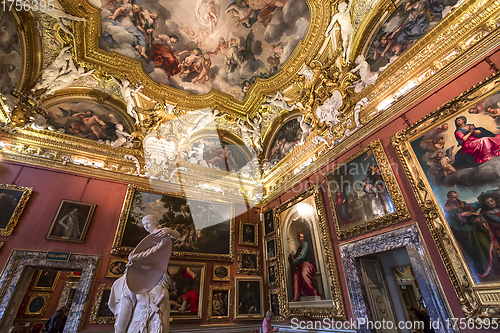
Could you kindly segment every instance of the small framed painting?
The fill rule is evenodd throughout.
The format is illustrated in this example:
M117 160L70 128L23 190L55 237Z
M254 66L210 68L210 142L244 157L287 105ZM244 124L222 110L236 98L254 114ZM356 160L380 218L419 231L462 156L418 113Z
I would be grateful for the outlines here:
M230 272L231 266L229 265L214 265L213 268L213 272L212 281L230 281Z
M239 228L239 244L242 245L249 246L253 246L257 247L258 245L258 222L240 221Z
M242 249L238 249L237 256L237 274L256 274L260 272L260 251L254 251Z
M97 295L95 301L92 311L90 321L91 324L113 324L115 321L114 315L109 308L108 304L110 296L112 284L100 284L98 290Z
M273 237L272 239L266 240L266 258L268 261L276 258L276 247L275 240Z
M264 317L263 290L263 282L262 277L242 277L236 276L235 279L235 314L234 319L259 319Z
M124 275L127 265L128 261L127 259L119 258L111 258L109 260L105 275L105 277L116 278L118 278Z
M95 209L96 204L80 202L71 200L62 199L59 206L46 237L49 240L83 243Z
M34 285L32 289L39 291L53 291L55 288L60 277L61 271L51 270L40 270L35 273L36 277Z
M46 311L51 297L51 293L30 293L29 295L29 299L28 304L25 310L25 315L42 316Z
M267 236L274 232L275 231L274 220L274 216L273 209L270 209L263 213L264 217L264 235Z
M230 319L231 297L231 286L209 286L208 316L207 320L220 319Z

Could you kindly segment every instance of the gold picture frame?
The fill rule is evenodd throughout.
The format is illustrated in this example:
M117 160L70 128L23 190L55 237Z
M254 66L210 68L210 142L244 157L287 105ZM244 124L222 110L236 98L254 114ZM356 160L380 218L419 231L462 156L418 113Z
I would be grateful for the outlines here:
M239 220L239 245L256 247L258 246L259 222L254 222Z
M59 279L61 272L62 271L50 270L39 270L36 277L32 290L41 291L54 291L55 288Z
M260 251L254 250L238 249L237 254L237 274L258 274L260 271Z
M231 318L232 298L231 292L232 288L231 286L209 286L208 307L208 311L207 320L228 320ZM222 300L220 299L222 296Z
M68 242L83 243L95 210L96 204L64 199L62 199L55 214L45 239L50 240L54 240Z
M117 229L111 251L111 255L120 255L129 254L147 234L139 220L131 223L130 211L139 206L144 205L143 199L138 200L139 194L142 196L147 196L153 200L164 198L170 198L179 205L179 200L183 200L182 204L194 205L195 204L208 206L211 208L217 208L220 213L228 216L227 220L218 224L223 224L224 230L218 229L217 232L225 234L218 238L219 242L215 239L205 243L199 243L198 247L202 245L207 249L225 253L191 252L187 251L185 246L183 250L176 250L176 246L184 246L175 244L173 245L172 258L199 258L215 260L223 260L234 261L234 206L226 202L217 200L209 201L196 197L194 198L190 197L188 203L185 195L177 193L167 193L144 188L133 185L129 185L122 210L120 216ZM205 231L209 231L212 227L206 227ZM197 245L193 245L190 249L195 249ZM212 214L216 214L217 211L212 210ZM194 223L191 216L191 221L194 227ZM226 242L221 242L222 237ZM142 215L138 217L142 219Z
M89 324L115 324L115 318L108 306L108 303L112 286L112 284L100 284L98 288L97 294L92 309Z
M280 309L284 307L280 305L284 302L280 296L279 290L270 290L268 291L269 301L269 310L272 311L274 316L273 319L274 322L279 322L284 320L284 317L283 317Z
M400 188L394 175L390 164L380 141L377 139L324 175L328 189L328 196L336 229L337 236L341 240L359 235L410 219L410 215Z
M346 320L346 314L335 257L330 229L325 209L320 185L314 184L304 191L274 209L276 228L276 251L280 274L278 280L280 297L283 301L280 310L283 317L335 318L339 320ZM294 301L293 288L294 280L293 268L288 257L294 258L293 251L297 254L302 243L298 237L299 233L310 246L316 268L300 263L303 269L315 270L319 274L317 283L321 299L316 299L314 295L308 295L314 297L314 301Z
M214 264L213 267L212 281L230 281L231 271L231 265L220 265Z
M265 248L266 260L269 261L276 259L277 254L276 249L276 242L275 237L273 237L265 241Z
M235 290L234 300L235 298L234 307L234 319L262 319L264 316L264 304L263 281L262 277L245 277L237 276L234 278Z
M0 184L0 211L4 212L0 218L0 236L8 236L12 234L33 191L33 188L6 184Z
M106 267L105 277L112 278L118 278L124 275L128 261L126 258L110 258L108 262L107 269Z
M263 213L263 226L264 224L263 232L263 236L268 236L275 232L274 213L273 208L272 208L267 210L267 211Z
M280 274L279 269L279 267L276 261L272 262L270 262L266 263L266 278L267 284L269 288L273 288L277 286L278 284L278 278Z
M200 262L170 261L167 270L170 276L170 281L176 282L177 290L171 288L169 296L171 305L170 316L171 320L175 321L182 320L200 320L203 318L204 310L203 301L204 301L206 278L206 270L207 264ZM177 296L182 296L186 303L190 302L192 298L198 297L197 305L195 310L185 309L185 312L178 309L181 304L177 302ZM180 290L182 284L184 290ZM171 287L173 287L174 283L171 283ZM185 273L181 273L183 269ZM174 303L178 303L177 307Z
M476 210L470 215L462 215L464 220L460 224L471 229L470 233L487 235L494 232L489 223L488 208L482 199L498 191L499 180L490 180L482 170L493 167L500 162L499 157L491 156L486 161L476 160L479 155L472 158L476 165L466 166L464 162L471 153L465 152L463 144L466 140L468 149L477 141L493 139L488 131L497 138L500 131L494 127L497 121L494 107L489 111L489 104L495 104L500 97L500 74L496 73L394 135L391 141L399 157L438 250L466 317L470 318L483 317L492 317L500 312L500 307L497 299L500 292L500 272L495 267L490 271L485 267L479 267L485 261L477 257L481 243L465 240L456 225L457 218L456 212ZM450 160L448 164L439 163L431 175L431 168L425 160L425 152L434 147L439 148L432 153L431 157L437 156L440 151ZM486 254L498 246L498 236L493 239L489 236L490 250L486 250ZM460 179L470 181L469 185L460 183ZM470 123L474 123L474 130L470 132ZM437 132L444 140L433 136ZM463 138L462 145L457 139ZM465 133L471 133L466 139ZM476 211L479 205L482 211ZM455 150L458 141L460 146ZM477 155L483 151L478 149ZM480 135L486 131L486 136Z
M41 316L45 314L51 298L51 293L29 293L29 300L24 313L27 315L36 316Z

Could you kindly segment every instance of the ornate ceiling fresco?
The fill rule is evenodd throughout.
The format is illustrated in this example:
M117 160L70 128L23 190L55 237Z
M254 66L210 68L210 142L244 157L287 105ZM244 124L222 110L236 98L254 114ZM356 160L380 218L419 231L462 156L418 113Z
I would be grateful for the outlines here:
M311 0L196 0L168 1L60 0L51 8L3 12L0 21L0 90L3 97L0 101L0 149L4 158L151 186L167 191L191 188L255 202L270 200L306 174L319 167L393 117L497 46L500 11L498 2L483 0L378 0L327 1Z

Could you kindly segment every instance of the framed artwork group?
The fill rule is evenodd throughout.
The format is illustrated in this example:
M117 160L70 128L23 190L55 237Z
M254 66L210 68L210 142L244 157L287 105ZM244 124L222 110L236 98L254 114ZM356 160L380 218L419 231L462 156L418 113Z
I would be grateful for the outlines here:
M500 311L498 305L491 302L500 291L500 175L500 125L500 81L497 73L393 136L391 140L399 156L443 261L466 314L476 311L493 313Z

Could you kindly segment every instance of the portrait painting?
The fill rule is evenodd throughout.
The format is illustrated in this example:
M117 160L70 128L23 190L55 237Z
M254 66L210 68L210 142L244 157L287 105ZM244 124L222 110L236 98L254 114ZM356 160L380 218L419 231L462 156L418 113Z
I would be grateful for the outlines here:
M22 59L22 40L17 31L15 22L9 11L4 8L3 13L0 17L0 25L6 33L3 34L0 43L0 59L2 59L2 72L3 74L0 78L0 93L4 96L10 96L14 89L15 89L20 77L23 62Z
M276 291L270 291L269 294L269 309L272 313L273 311L274 319L276 320L283 316L281 316L280 306L279 295Z
M252 319L263 318L264 314L263 293L263 284L262 277L240 277L238 275L235 279L235 301L234 305L235 313L234 319Z
M91 314L90 321L91 324L113 324L115 321L114 315L109 308L108 304L111 292L112 284L99 284L98 290Z
M33 290L42 291L53 291L55 288L60 277L61 271L53 270L45 269L47 270L39 270L35 271L35 280L34 284L32 288Z
M130 134L134 131L133 127L127 120L124 115L108 105L88 100L80 100L76 101L66 101L47 107L46 114L39 121L44 128L50 127L69 135L101 142L110 143L118 139L116 130L120 130Z
M341 163L334 169L325 175L329 191L329 199L334 215L337 233L340 239L351 237L360 234L391 224L399 222L409 218L406 205L403 199L402 194L393 173L380 141L374 141L368 146Z
M129 254L148 233L144 228L142 222L143 217L147 215L153 215L158 219L160 227L166 227L178 231L181 236L173 242L173 257L181 257L202 258L222 260L234 260L233 242L234 218L234 209L232 205L218 201L204 201L193 198L186 199L183 195L175 193L166 193L153 191L129 185L125 201L120 218L117 231L112 249L112 254Z
M281 66L290 56L301 39L305 36L309 22L309 8L304 0L285 0L257 3L228 0L187 0L180 4L163 0L150 1L139 0L127 3L107 1L101 1L101 22L100 47L109 52L115 52L124 56L141 61L143 69L154 81L195 94L206 94L213 88L241 100L257 78L268 78L277 72Z
M230 281L230 277L231 267L230 265L216 265L214 264L213 268L213 272L212 281Z
M47 309L51 297L51 293L29 293L28 297L29 297L28 303L24 313L26 315L37 316L43 316Z
M284 281L279 284L280 291L286 296L283 306L291 316L311 316L345 318L345 309L342 299L336 263L335 264L332 242L329 225L327 220L320 185L314 184L305 191L290 199L275 209L275 221L278 225L276 239L276 255Z
M276 246L275 239L273 238L265 241L266 245L266 260L272 260L276 258Z
M403 0L385 21L375 35L373 40L368 50L366 58L370 66L371 71L379 73L383 71L403 53L422 37L452 11L461 1L455 0L436 0L432 1L416 0Z
M495 294L499 292L498 286L500 281L500 157L500 79L495 75L437 109L408 128L397 133L392 139L419 202L426 207L423 211L432 233L438 224L444 229L435 234L435 240L452 280L457 280L460 285L470 284L473 288L466 290L455 287L460 298L468 299L476 293L476 286L481 288L481 295ZM483 308L488 308L490 303L482 303ZM468 304L474 308L480 304Z
M264 217L264 229L265 231L264 235L267 236L275 231L274 218L274 214L273 209L270 209L263 213Z
M217 137L218 138L204 138L196 141L192 144L193 150L189 153L189 157L188 161L192 163L220 170L224 170L230 172L236 172L246 165L249 160L250 153L246 147L233 144L230 143ZM247 158L245 155L246 152Z
M240 221L239 226L239 245L250 246L258 246L258 222Z
M302 132L299 121L299 117L297 117L287 121L277 132L274 136L268 149L267 154L267 159L272 165L276 164L290 152L294 149L294 148L300 141L302 136Z
M96 205L96 204L80 202L71 200L62 199L46 236L46 239L71 242L83 243L93 215Z
M171 310L170 314L173 320L183 320L188 319L197 320L202 318L203 314L203 301L205 278L206 264L193 262L179 262L171 261L168 266L167 271L170 283L169 295Z
M116 278L118 278L124 275L127 265L128 261L127 259L117 258L110 258L106 270L105 277Z
M231 313L231 292L232 286L209 286L208 316L207 318L208 320L217 319L230 319Z
M268 263L266 264L267 268L267 282L269 287L273 287L277 285L278 279L278 270L277 272L278 267L276 262L271 262L273 263Z
M256 274L260 272L260 251L242 249L238 249L237 256L237 274Z
M0 184L0 236L7 236L11 235L20 217L33 190L32 188L16 186L17 185L4 184Z

